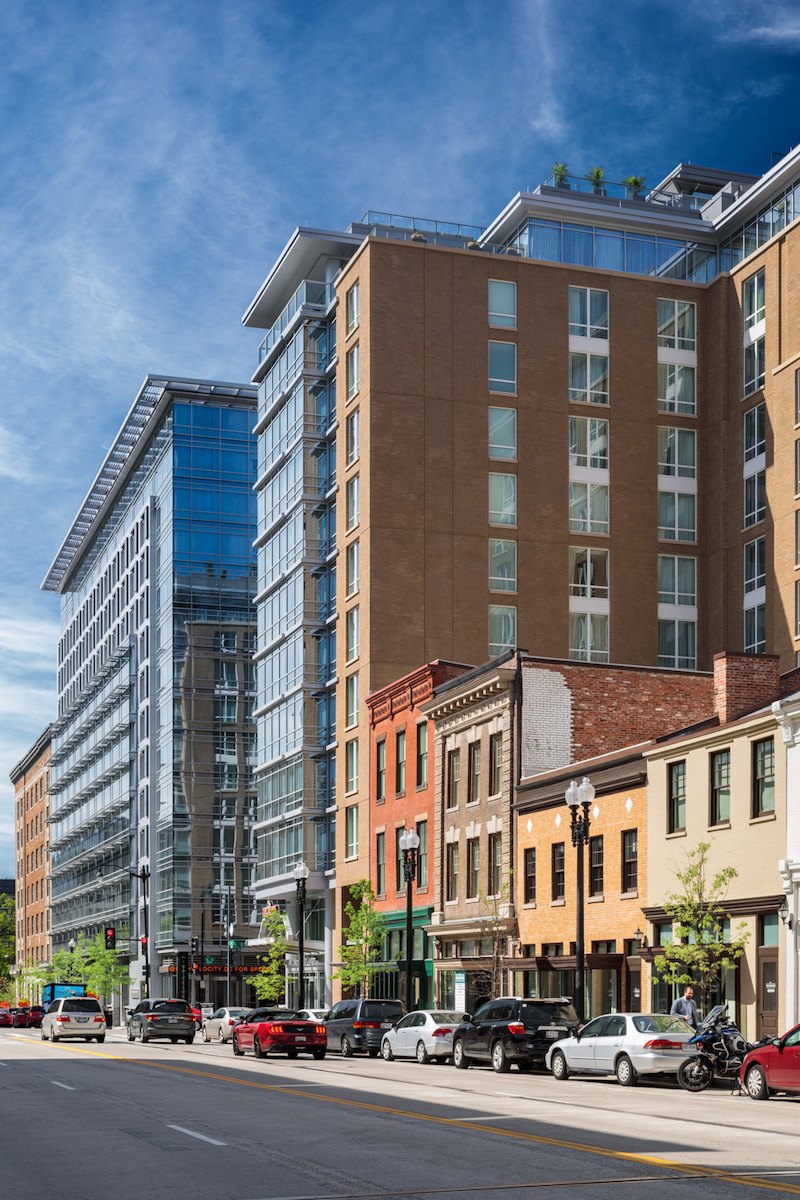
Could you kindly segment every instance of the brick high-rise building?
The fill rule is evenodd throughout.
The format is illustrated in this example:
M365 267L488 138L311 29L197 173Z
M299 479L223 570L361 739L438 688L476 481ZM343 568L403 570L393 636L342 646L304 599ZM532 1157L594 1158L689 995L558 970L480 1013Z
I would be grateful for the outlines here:
M784 671L795 666L800 645L798 617L800 354L797 275L800 232L800 148L760 177L681 164L650 192L580 179L554 180L512 200L487 229L369 212L344 232L296 229L245 315L245 325L267 329L253 382L259 385L259 754L259 895L293 897L292 867L303 856L312 871L308 892L326 913L326 974L332 958L331 928L340 925L342 891L368 871L367 853L344 857L349 807L366 819L368 720L363 697L433 658L477 663L520 645L535 655L685 670L709 670L716 651L777 653Z
M17 962L29 966L49 962L51 951L49 897L49 835L51 728L49 725L23 758L15 766L9 775L14 786L16 884Z

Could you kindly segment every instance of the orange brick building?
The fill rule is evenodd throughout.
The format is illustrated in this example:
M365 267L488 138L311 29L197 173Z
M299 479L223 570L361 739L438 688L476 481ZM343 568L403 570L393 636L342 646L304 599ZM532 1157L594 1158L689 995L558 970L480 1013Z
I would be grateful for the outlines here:
M51 754L50 725L9 774L15 789L16 914L17 918L17 963L29 966L50 961L51 947L49 911L50 906L49 883L49 846L50 774L49 763Z

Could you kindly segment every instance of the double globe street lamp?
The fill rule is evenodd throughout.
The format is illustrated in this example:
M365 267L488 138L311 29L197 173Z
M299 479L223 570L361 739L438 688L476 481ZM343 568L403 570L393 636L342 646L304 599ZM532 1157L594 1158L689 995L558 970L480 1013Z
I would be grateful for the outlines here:
M304 936L306 893L306 885L310 872L306 864L301 859L294 868L293 873L296 884L299 918L297 939L298 943L299 975L299 1010L305 1009L304 945Z
M403 866L406 889L406 992L405 1000L407 1010L412 1012L412 992L413 982L412 978L413 940L412 917L412 887L417 868L417 857L420 841L418 833L413 827L410 831L406 828L399 838L399 845L403 855Z
M572 780L565 792L565 800L570 810L572 843L577 849L576 937L575 1004L578 1017L582 1023L584 1019L585 968L584 922L584 845L588 844L590 824L590 807L595 795L595 788L585 775L580 784ZM583 811L579 814L581 806Z

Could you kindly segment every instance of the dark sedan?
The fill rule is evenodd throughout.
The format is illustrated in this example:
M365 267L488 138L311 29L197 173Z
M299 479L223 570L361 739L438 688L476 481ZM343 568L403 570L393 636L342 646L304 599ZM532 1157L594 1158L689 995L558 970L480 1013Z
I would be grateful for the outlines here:
M253 1010L240 1019L233 1031L232 1042L234 1055L240 1056L251 1049L256 1058L263 1058L270 1054L278 1053L287 1055L290 1059L297 1058L300 1053L309 1053L318 1060L325 1058L327 1043L327 1033L324 1025L297 1018L295 1013L288 1009L264 1009Z
M773 1092L800 1093L800 1026L796 1026L782 1037L773 1039L755 1047L744 1057L740 1071L740 1083L751 1098L759 1100L768 1099Z

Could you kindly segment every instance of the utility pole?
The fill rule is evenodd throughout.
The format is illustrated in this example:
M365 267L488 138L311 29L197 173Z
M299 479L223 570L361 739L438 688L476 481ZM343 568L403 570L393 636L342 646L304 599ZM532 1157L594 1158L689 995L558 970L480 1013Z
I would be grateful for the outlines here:
M234 927L234 923L231 919L231 890L229 884L227 892L226 919L226 924L228 932L227 945L227 976L226 999L226 1006L230 1009L231 1001L231 940L233 936Z

